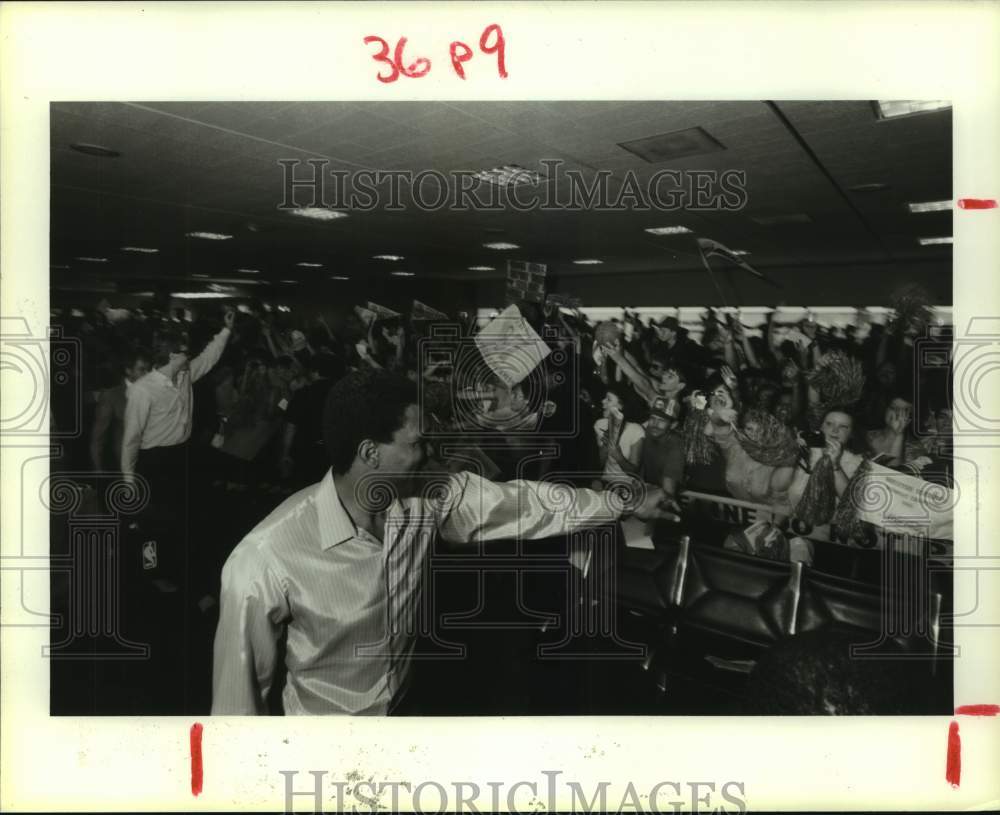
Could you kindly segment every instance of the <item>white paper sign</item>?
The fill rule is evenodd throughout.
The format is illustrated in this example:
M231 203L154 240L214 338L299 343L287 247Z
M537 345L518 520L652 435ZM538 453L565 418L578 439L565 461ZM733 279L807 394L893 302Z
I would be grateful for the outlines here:
M524 379L552 352L520 313L516 306L511 305L485 326L475 338L476 345L490 369L510 388Z

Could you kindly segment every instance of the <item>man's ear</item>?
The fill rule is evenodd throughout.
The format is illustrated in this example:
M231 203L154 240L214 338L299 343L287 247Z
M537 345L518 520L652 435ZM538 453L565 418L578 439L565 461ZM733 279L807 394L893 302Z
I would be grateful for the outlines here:
M366 464L374 469L378 467L379 459L378 445L373 441L369 439L365 439L359 444L357 454L360 459Z

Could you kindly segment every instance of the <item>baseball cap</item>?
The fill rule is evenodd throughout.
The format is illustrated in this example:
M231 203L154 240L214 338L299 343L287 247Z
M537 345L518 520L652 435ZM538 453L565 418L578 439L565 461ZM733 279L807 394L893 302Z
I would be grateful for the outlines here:
M676 331L680 328L679 322L676 317L670 316L666 316L656 323L656 326L674 331Z
M650 409L651 415L655 415L670 419L675 419L679 418L680 412L680 405L677 399L672 398L656 397L652 402Z

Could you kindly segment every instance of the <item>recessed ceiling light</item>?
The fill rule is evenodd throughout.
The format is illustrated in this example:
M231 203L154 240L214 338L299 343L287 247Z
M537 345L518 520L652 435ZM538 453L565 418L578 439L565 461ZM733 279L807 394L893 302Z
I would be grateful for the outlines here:
M527 184L536 185L544 178L538 173L517 165L510 164L476 172L472 176L497 186L506 187Z
M388 261L400 261L405 258L402 256L390 254L380 254L373 256L373 259L376 259Z
M397 270L390 273L392 276L403 277L410 277L414 276L414 273L400 270Z
M489 266L471 266L467 270L474 271L495 271L495 267Z
M235 270L239 273L250 274L260 274L260 270L247 268L238 268Z
M78 152L93 156L111 158L121 156L120 152L103 146L89 143L71 143L70 148Z
M97 263L103 263L108 262L108 258L104 257L81 256L74 258L79 261Z
M299 217L322 221L331 221L348 217L347 213L335 210L319 207L301 207L288 210L289 214Z
M340 281L345 281L350 280L350 277L346 276L336 275L330 277L331 280Z
M186 233L186 237L198 238L208 240L216 240L218 241L231 239L234 236L226 234L200 231Z
M921 246L953 244L953 237L930 237L926 238L919 238L918 241Z
M603 261L598 259L578 259L572 261L573 264L578 265L599 265L603 264Z
M156 248L140 247L130 246L120 247L120 251L147 254L155 254L160 251Z
M311 268L322 268L324 264L313 262L298 262L296 265L300 267Z
M228 298L233 295L222 292L208 291L210 292L174 292L169 296L180 299L213 299Z
M920 213L938 211L951 210L953 207L952 201L948 200L923 202L918 203L912 202L908 203L908 208L911 213Z
M876 113L880 119L887 119L926 113L952 108L951 102L938 100L928 101L895 100L893 101L879 101L875 102Z
M647 228L643 231L655 235L667 235L686 234L691 233L691 230L686 227L677 225L679 226L670 226Z
M511 250L520 248L519 245L505 242L492 242L483 244L485 248L496 250Z

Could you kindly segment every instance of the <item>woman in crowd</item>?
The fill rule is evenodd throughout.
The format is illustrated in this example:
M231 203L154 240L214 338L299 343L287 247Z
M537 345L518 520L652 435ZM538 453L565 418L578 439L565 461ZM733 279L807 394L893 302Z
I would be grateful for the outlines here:
M889 402L884 413L881 426L867 433L867 442L876 461L886 466L894 468L906 467L913 471L918 472L931 463L931 458L927 450L912 434L913 405L906 396L897 393Z
M645 434L642 425L638 423L638 413L635 400L627 386L613 384L608 387L601 403L602 415L593 425L597 440L603 483L609 484L628 476L638 476L642 459L642 448Z
M813 534L824 539L829 536L829 524L832 512L826 517L805 517L809 508L802 503L810 484L810 479L817 474L821 460L825 458L833 471L832 486L836 495L826 503L835 505L844 494L851 479L863 462L864 445L855 429L856 422L853 414L848 407L835 406L828 409L823 414L819 432L800 436L803 452L795 468L787 493L787 511L792 515L808 521L813 528ZM822 485L814 485L818 490Z

